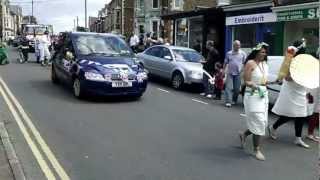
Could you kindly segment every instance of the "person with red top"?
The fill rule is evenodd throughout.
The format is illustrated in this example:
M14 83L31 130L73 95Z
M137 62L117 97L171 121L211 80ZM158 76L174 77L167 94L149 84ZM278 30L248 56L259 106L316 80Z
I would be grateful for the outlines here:
M215 83L214 88L215 98L213 99L217 100L221 100L221 97L222 91L224 87L224 80L225 74L223 70L223 65L219 62L215 64Z
M314 129L315 131L316 127L319 127L319 120L320 104L320 100L319 102L320 96L320 88L316 88L310 95L309 93L309 98L308 98L310 103L312 103L313 107L311 107L313 111L313 113L310 117L309 115L308 126L308 132L307 139L317 142L320 142L320 138L319 136L314 134ZM319 135L319 132L318 133Z

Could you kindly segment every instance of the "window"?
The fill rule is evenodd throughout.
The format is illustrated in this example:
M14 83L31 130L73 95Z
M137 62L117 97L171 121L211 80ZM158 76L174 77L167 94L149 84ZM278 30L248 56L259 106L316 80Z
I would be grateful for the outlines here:
M161 48L162 52L161 54L161 58L165 58L163 57L167 56L171 57L172 60L172 58L170 50L167 48Z
M159 7L159 0L152 0L152 8L154 9L158 9Z
M251 24L247 25L243 25L234 27L234 39L240 40L242 48L247 49L245 48L250 49L255 46L256 42L256 31L255 24ZM244 35L245 33L245 37Z
M179 9L181 6L181 0L175 0L173 1L174 3L173 8L175 9Z
M189 27L188 23L188 19L184 18L176 20L176 45L179 46L188 47L189 44L188 43L189 30L188 29Z
M144 34L145 30L144 29L144 25L139 25L139 34Z
M147 50L145 54L152 56L159 57L161 57L161 49L159 47L156 47L152 48L148 50Z
M153 20L152 23L152 28L153 36L158 37L159 27L159 21L157 20Z
M139 3L139 7L137 7L141 9L139 10L143 10L144 8L144 0L140 0Z

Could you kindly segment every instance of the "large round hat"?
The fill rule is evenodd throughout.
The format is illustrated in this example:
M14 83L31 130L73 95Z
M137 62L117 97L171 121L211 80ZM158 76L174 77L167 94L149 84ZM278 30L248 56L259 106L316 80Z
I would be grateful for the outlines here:
M300 54L293 58L293 59L290 66L290 73L293 80L300 85L310 89L314 89L318 87L319 87L319 76L320 76L319 72L319 68L320 64L319 65L319 60L310 55L306 54Z

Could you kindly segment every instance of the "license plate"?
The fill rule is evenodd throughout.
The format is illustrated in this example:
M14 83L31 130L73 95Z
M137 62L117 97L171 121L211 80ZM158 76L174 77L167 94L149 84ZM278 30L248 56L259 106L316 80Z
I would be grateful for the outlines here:
M132 82L118 81L114 81L116 82L112 82L112 87L116 87L114 88L121 87L132 87Z

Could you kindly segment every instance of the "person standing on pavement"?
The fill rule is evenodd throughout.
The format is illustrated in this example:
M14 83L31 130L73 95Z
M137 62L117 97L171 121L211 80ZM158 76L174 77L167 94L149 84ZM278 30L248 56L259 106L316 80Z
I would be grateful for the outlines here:
M307 139L318 142L320 142L320 138L319 136L314 134L314 129L315 131L316 127L319 127L319 123L320 101L320 88L318 87L317 89L313 90L311 94L310 94L312 98L313 103L313 107L311 107L313 111L311 116L308 117L308 132Z
M256 159L264 161L265 157L261 151L261 136L264 136L268 121L268 95L266 86L268 82L267 80L268 74L267 53L267 49L268 45L264 43L259 43L253 50L249 56L254 58L248 60L245 65L244 70L244 80L246 87L244 97L244 108L246 116L247 127L248 129L244 132L239 134L242 149L243 147L244 149L246 137L253 134L253 141L254 155Z
M239 40L235 40L233 43L233 49L230 51L226 53L224 65L224 69L226 73L227 79L226 77L225 96L225 103L226 107L231 107L232 105L237 103L239 94L240 92L241 80L240 73L247 56L245 52L240 49L241 48L241 44Z
M272 107L272 111L280 117L273 125L268 126L269 135L272 139L277 140L276 131L277 129L284 124L292 120L294 121L296 140L295 138L294 144L306 148L311 147L303 141L301 137L302 135L303 125L307 120L308 113L307 110L308 99L307 98L307 88L302 86L298 84L294 81L289 72L284 79L281 88L280 93L276 102L273 108ZM304 54L306 49L303 41L294 41L293 46L297 48L297 50L294 56L296 56L300 54Z
M214 45L214 41L210 41L210 40L206 42L206 47L208 51L208 54L206 60L201 62L203 65L203 70L210 74L212 76L214 76L215 72L215 65L218 61L219 63L220 57L219 52L215 49ZM208 98L212 98L213 91L213 87L212 83L209 82L209 78L204 72L203 76L203 80L204 92L199 95L205 96Z
M132 50L136 53L137 51L137 47L139 43L139 38L136 34L132 33L130 39L129 40L129 44Z
M44 35L39 37L39 43L38 47L40 51L40 61L42 66L46 65L47 61L49 60L51 55L50 54L49 47L51 42L48 34L50 33L47 31L45 31Z

